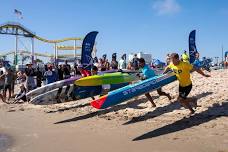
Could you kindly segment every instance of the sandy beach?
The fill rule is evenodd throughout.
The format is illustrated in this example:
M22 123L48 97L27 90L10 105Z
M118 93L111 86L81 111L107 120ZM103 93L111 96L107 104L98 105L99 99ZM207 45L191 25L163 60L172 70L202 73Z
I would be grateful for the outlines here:
M171 104L166 97L158 97L156 91L151 92L157 107L153 108L143 95L132 99L119 105L103 110L96 110L90 106L90 98L82 100L52 105L33 105L28 103L20 104L8 104L0 103L0 152L42 152L46 151L53 152L87 152L91 151L96 152L125 152L129 151L134 152L144 151L157 152L219 152L228 152L228 70L218 70L210 72L212 77L208 78L203 77L197 73L193 73L193 88L190 95L198 98L198 106L196 110L196 114L190 117L187 116L189 111L180 106L180 104L173 99ZM177 97L178 81L163 87L163 90L169 93L174 97Z

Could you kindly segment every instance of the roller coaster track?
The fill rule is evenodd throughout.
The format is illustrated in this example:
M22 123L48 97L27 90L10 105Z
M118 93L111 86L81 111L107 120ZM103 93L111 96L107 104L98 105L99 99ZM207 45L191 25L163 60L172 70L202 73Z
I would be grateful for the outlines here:
M41 41L48 43L58 43L71 40L83 40L82 38L76 37L66 38L58 40L49 40L42 38L38 36L34 33L29 30L19 23L13 22L7 22L7 23L0 25L0 34L15 35L17 35L27 37L35 38Z
M71 46L66 46L60 45L62 46L57 46L57 50L77 50L83 48L80 46L75 46L77 47Z
M55 56L52 54L39 53L35 53L34 52L35 56L49 57L53 58ZM67 58L72 57L75 55L73 54L65 54L63 55L58 55L59 58ZM15 53L15 51L11 51L3 54L0 54L0 57L11 55ZM30 55L31 53L32 52L21 50L20 50L18 54L23 54ZM77 54L78 57L80 57L80 54Z

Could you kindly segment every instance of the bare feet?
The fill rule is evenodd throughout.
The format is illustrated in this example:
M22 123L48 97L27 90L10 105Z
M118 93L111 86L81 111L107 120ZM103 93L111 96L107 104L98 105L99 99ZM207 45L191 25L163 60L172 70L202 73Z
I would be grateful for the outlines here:
M192 111L188 114L188 116L192 116L195 112L194 110Z
M194 108L197 108L197 98L193 98L191 103Z
M146 108L155 108L157 106L155 104L151 104Z
M172 98L169 93L167 96L170 101L172 100Z
M156 107L156 104L152 102L151 103L151 107Z

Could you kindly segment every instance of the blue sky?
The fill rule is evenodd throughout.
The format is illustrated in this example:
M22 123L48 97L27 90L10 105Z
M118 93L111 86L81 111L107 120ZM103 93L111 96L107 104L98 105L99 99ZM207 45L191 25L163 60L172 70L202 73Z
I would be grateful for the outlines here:
M0 23L4 23L8 21L18 21L26 27L38 35L47 39L59 39L67 37L84 37L86 33L95 30L99 31L96 41L97 41L98 57L105 53L110 57L112 53L117 52L119 56L124 53L130 53L142 51L146 53L151 53L154 58L164 59L166 54L170 52L176 52L181 53L184 49L188 50L188 36L191 30L196 29L196 44L201 56L208 56L212 57L217 56L221 57L221 47L224 46L224 50L228 50L228 1L226 0L57 0L2 0L0 7ZM15 46L14 42L15 38L11 36L0 35L0 51L7 50L13 50ZM37 40L35 42L35 51L53 53L53 45L44 43ZM23 16L22 20L16 19L15 15L13 12L15 8L22 12ZM24 49L24 45L29 48L29 41L21 37L20 49ZM73 42L63 43L64 44L73 44Z

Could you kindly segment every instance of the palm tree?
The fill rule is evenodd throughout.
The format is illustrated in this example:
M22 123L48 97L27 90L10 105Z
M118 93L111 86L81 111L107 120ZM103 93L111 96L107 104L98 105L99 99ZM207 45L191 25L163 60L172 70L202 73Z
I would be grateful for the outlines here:
M21 58L22 62L22 66L24 63L24 61L27 61L25 60L30 59L30 56L26 55L22 55L22 60Z
M37 63L43 63L43 61L42 60L37 58L35 61Z

